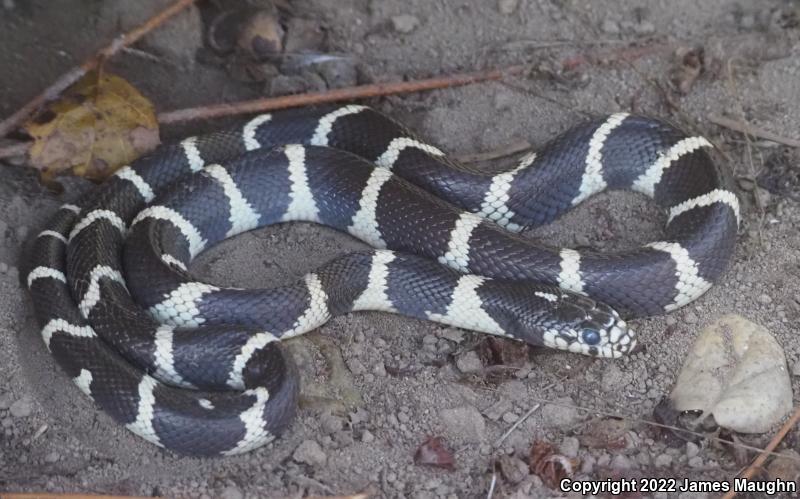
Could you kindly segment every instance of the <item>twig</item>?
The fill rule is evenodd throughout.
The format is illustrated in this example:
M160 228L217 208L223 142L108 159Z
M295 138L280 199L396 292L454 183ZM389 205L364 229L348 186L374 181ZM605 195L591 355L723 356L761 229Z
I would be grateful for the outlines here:
M532 400L542 403L575 409L581 411L594 413L604 416L617 418L623 420L676 431L701 437L706 439L760 453L764 453L768 455L778 456L779 454L767 448L761 448L731 441L687 429L660 423L640 418L594 408L558 402L543 398L531 397ZM800 462L798 458L783 456L794 461ZM796 416L800 419L800 416L796 412L792 419Z
M405 82L385 83L356 86L321 92L316 92L271 98L266 98L170 111L158 115L158 121L160 125L193 120L252 113L295 107L340 101L363 99L364 98L414 92L465 85L485 81L499 80L508 75L518 74L527 70L529 66L512 66L507 68L471 73L457 74ZM0 149L0 159L23 155L30 149L32 142L24 142Z
M774 453L773 451L786 435L800 420L800 406L798 406L793 414L784 424L770 441L766 447L738 477L748 479L752 478L756 471L762 467L768 457ZM736 496L736 491L729 491L721 499L731 499Z
M228 103L165 112L158 115L158 123L165 124L200 119L206 119L232 115L254 113L294 107L383 96L394 94L415 92L466 85L485 81L500 80L506 76L523 73L530 67L521 65L499 69L470 73L456 74L439 77L403 82L369 84L325 91Z
M507 437L532 414L542 406L538 403L532 407L519 419L502 435L497 439L493 445L497 449Z
M149 19L144 23L128 32L118 36L110 43L82 64L69 70L40 94L30 101L11 116L0 122L0 137L4 137L19 126L45 103L56 98L67 88L86 74L99 66L102 61L114 55L123 48L128 47L178 13L193 4L195 0L178 0L164 10Z
M534 146L529 142L524 140L520 140L491 151L482 152L469 154L465 154L454 157L457 162L464 163L473 163L497 159L509 156L530 150Z
M493 471L492 476L492 477L487 495L487 499L493 499L493 495L495 490L497 479L497 475L496 471Z
M711 122L715 124L732 130L744 134L756 137L791 147L800 148L800 140L784 137L751 124L742 120L736 120L713 114L706 118Z

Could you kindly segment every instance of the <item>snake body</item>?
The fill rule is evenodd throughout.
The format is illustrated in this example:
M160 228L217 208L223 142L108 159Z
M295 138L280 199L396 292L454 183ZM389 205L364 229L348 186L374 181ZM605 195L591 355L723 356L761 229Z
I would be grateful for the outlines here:
M351 105L333 108L293 110L257 116L243 126L163 146L125 168L74 205L64 205L32 243L25 274L45 344L78 387L115 419L147 440L177 452L194 455L236 454L258 447L280 435L294 415L298 388L294 367L278 346L279 340L313 330L332 317L358 310L381 310L593 356L618 357L632 350L637 341L624 319L667 312L698 298L721 276L733 252L740 212L727 173L710 159L708 140L686 135L661 121L619 113L576 126L507 171L492 176L454 163L437 148L417 139L398 123L367 107ZM289 221L312 221L347 232L375 248L339 257L293 284L257 290L223 288L196 281L186 270L193 257L209 246L243 231ZM607 189L633 189L650 197L669 214L664 240L615 254L550 248L514 233L549 222L592 195Z

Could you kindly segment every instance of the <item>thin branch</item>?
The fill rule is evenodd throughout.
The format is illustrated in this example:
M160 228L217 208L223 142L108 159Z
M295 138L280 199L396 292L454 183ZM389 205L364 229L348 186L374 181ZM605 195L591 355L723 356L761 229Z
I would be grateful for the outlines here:
M572 404L558 402L544 398L534 397L530 398L536 402L570 408L586 412L590 412L604 416L617 418L623 420L655 427L677 431L725 444L768 455L778 456L779 454L768 448L761 448L731 441L687 429L661 423L623 414ZM800 459L791 457L783 456L794 461L800 462ZM800 414L796 413L791 417L800 419ZM785 426L790 424L791 420Z
M715 124L743 134L756 137L791 147L800 148L800 140L784 137L751 124L743 120L736 120L713 114L706 118L711 122Z
M497 439L493 445L495 448L499 448L502 443L506 440L511 433L524 422L537 410L541 407L541 403L538 403L533 406L519 419L500 437Z
M0 137L3 137L18 127L45 103L56 98L67 88L89 72L95 69L105 60L114 55L122 49L131 45L148 33L162 24L169 19L194 3L195 0L178 0L164 10L149 19L141 25L128 32L118 36L109 44L79 66L70 69L40 94L26 104L11 116L0 122Z
M743 472L737 477L749 479L752 478L758 469L762 468L765 462L770 455L774 454L774 450L787 434L800 420L800 406L798 406L793 414L783 425L770 441L766 447ZM731 499L736 496L736 491L729 491L721 499Z
M522 73L530 66L511 66L511 67L478 72L457 74L405 82L381 83L356 86L319 92L315 92L286 96L257 99L232 103L226 103L165 112L158 115L159 124L168 124L199 119L206 119L224 116L270 111L287 108L367 98L461 86L487 81L500 80L507 76Z

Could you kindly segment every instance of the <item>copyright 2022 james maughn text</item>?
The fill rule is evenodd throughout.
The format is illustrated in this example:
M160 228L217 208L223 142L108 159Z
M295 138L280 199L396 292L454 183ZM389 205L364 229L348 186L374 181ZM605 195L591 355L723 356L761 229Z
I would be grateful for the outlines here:
M667 478L646 478L628 479L624 478L614 479L577 481L565 478L558 484L562 492L579 492L584 495L614 494L614 495L632 492L646 493L667 492L712 492L722 493L731 491L740 492L759 492L769 495L780 493L797 493L797 482L777 479L773 480L752 480L744 478L737 478L732 481L722 481Z

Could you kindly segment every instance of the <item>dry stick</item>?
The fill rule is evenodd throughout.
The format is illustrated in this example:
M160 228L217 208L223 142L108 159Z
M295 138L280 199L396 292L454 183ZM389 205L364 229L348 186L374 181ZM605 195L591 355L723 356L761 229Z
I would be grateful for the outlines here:
M114 55L122 49L131 45L148 33L162 24L167 20L183 10L193 4L195 0L178 0L161 12L150 18L146 22L130 31L118 36L109 44L79 66L73 68L59 78L39 95L34 98L12 115L0 123L0 137L4 137L19 126L45 103L56 98L67 88L89 72L97 68L102 61Z
M520 74L529 68L528 66L511 66L511 67L480 72L457 74L405 82L384 83L356 86L333 90L270 98L266 98L170 111L158 114L158 121L161 125L185 121L259 112L339 101L352 100L460 86L486 81L499 80L508 75ZM32 142L25 142L0 149L0 159L22 155L28 151Z
M664 424L649 420L600 409L572 404L562 403L543 398L535 397L531 397L532 400L542 403L575 409L582 411L620 419L627 421L680 432L704 438L728 445L768 455L777 456L780 454L768 449L753 446L741 443L734 442L702 433L671 425ZM792 457L784 456L786 458L800 463L800 459ZM797 416L800 417L796 413L793 417Z
M784 137L758 127L746 122L732 119L717 115L711 114L706 118L711 122L715 124L746 135L749 135L791 147L800 148L800 140Z
M165 112L158 115L158 123L164 124L201 119L207 119L230 115L247 114L288 108L391 95L460 86L486 81L499 80L507 76L524 72L529 66L520 65L506 68L470 73L457 74L405 82L381 83L356 86L325 91L228 103Z
M780 429L770 441L766 447L739 477L749 479L753 477L757 469L761 468L768 457L773 454L773 451L786 435L800 420L800 407L799 405L793 414ZM722 499L731 499L736 496L736 491L730 491L723 496Z

